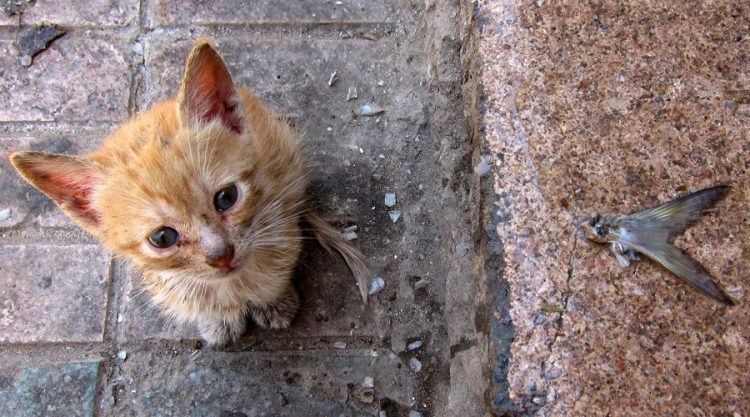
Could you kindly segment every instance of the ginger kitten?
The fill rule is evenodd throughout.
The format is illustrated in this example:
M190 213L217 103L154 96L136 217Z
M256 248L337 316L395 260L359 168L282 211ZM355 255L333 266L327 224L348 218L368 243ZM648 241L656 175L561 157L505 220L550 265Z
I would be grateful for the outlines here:
M11 163L26 180L49 197L80 226L98 238L109 250L134 262L142 272L144 283L154 302L177 319L196 323L203 338L211 345L222 345L236 340L243 332L248 314L262 327L287 328L298 310L299 300L290 280L301 250L300 220L308 223L324 249L339 251L355 275L364 303L370 276L363 255L338 232L309 209L306 198L309 168L296 134L246 88L234 84L224 62L208 41L198 40L190 52L177 98L156 104L115 131L98 150L84 156L57 155L26 151L10 154Z

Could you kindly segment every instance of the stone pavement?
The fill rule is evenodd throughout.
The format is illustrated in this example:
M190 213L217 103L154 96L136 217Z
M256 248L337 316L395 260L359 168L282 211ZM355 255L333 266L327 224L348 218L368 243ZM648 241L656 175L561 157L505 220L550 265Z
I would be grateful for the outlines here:
M363 308L344 264L310 243L297 271L304 306L289 331L250 330L239 342L219 352L201 345L194 330L165 320L139 291L138 276L75 227L46 198L23 183L0 157L0 416L350 416L367 415L408 416L574 416L750 416L749 311L745 305L750 252L747 169L750 164L749 5L745 2L643 2L614 6L607 2L399 0L344 0L183 2L140 0L74 2L9 0L0 2L0 149L79 153L95 148L115 125L175 92L189 44L200 35L214 38L236 80L250 86L303 131L317 169L313 192L324 214L339 225L358 224L357 242L387 285ZM731 309L715 304L647 260L622 270L605 248L586 241L575 225L597 211L630 212L718 182L733 185L731 196L676 242L707 267L739 305ZM59 25L66 33L28 62L19 46L21 38L41 24ZM385 192L395 192L400 219L392 223L383 201ZM386 110L373 118L359 113L368 102ZM346 101L350 88L357 88L357 99ZM334 70L340 81L327 85Z
M11 1L0 2L0 150L0 371L0 416L290 416L421 415L430 416L479 415L485 411L487 337L474 307L483 300L474 269L479 208L472 165L473 149L464 117L460 18L472 9L456 1L270 1L176 2L159 0ZM342 261L329 256L312 243L298 270L304 306L290 330L273 332L251 328L240 342L221 352L200 345L194 329L165 321L139 291L138 276L75 227L51 202L17 178L4 155L11 150L28 149L75 154L94 149L115 126L152 104L175 93L189 47L199 35L214 38L236 81L249 86L303 131L312 157L319 165L313 190L324 215L342 225L354 223L359 226L357 245L368 255L375 273L385 279L385 287L365 309L358 300L356 288ZM21 40L41 25L56 25L66 33L30 59ZM383 201L385 192L395 192L400 218L393 223ZM366 103L382 106L386 112L372 117L359 114ZM333 86L327 84L333 71L340 79ZM347 101L347 93L355 87L358 98ZM406 349L417 340L422 347Z

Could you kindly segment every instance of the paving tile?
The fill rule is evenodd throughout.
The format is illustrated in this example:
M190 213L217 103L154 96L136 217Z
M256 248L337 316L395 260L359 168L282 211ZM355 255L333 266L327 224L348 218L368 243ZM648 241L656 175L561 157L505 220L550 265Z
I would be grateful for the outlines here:
M23 417L52 416L81 417L94 415L94 401L96 386L96 379L99 368L99 362L90 362L78 363L74 362L60 365L40 368L24 368L15 372L0 372L0 415L6 416Z
M7 16L7 15L0 13L0 27L17 26L19 25L20 21L20 19L18 15Z
M20 343L43 342L93 342L102 340L109 281L108 274L111 257L107 252L95 245L54 246L50 245L0 246L0 342Z
M205 349L201 351L177 350L168 355L153 350L130 349L126 360L118 364L118 373L104 390L105 416L129 415L140 416L157 415L288 416L362 416L376 414L383 405L402 412L414 393L414 378L398 358L363 356L340 356L335 354L314 356L301 354L224 353ZM371 394L365 393L362 385L366 376L374 376L374 389ZM402 413L391 413L394 417Z
M25 10L21 18L23 25L56 24L66 26L123 26L137 23L139 6L139 0L97 0L81 2L72 2L64 0L46 0L37 2Z
M0 198L0 210L8 209L7 216L0 221L0 227L13 227L28 219L30 223L42 227L78 227L49 198L35 189L20 177L10 163L7 157L9 152L23 150L32 150L53 153L78 154L87 152L98 146L104 134L98 136L63 134L49 138L22 136L0 137L0 189L4 190Z
M30 67L23 67L19 61L19 53L13 42L5 40L0 41L0 70L5 88L0 90L0 121L4 122L65 120L70 122L77 121L106 121L121 120L127 118L130 80L130 67L121 49L106 39L79 36L68 34L57 40L46 50L37 55Z
M147 8L150 26L162 26L187 24L194 25L199 24L295 21L302 22L341 21L386 21L395 17L398 12L402 12L405 3L393 0L377 2L361 0L351 0L336 2L305 1L285 2L270 0L263 0L250 3L240 0L217 2L201 2L177 3L166 0L153 0Z

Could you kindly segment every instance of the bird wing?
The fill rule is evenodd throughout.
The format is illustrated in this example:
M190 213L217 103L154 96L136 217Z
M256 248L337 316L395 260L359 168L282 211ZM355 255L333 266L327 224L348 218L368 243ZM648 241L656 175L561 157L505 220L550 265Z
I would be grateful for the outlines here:
M636 242L628 242L631 247L656 262L708 296L727 305L734 305L734 301L717 285L704 267L679 248L665 241L649 242L638 241Z
M655 207L631 214L630 218L642 222L655 233L659 229L669 237L677 235L696 222L712 207L720 200L726 196L731 187L724 185L720 185L701 190L676 199Z

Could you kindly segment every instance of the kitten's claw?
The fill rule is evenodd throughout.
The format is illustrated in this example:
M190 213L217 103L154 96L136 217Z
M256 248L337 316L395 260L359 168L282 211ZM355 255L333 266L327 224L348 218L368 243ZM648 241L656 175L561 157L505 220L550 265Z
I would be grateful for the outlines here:
M273 304L264 306L255 304L250 306L250 313L257 324L264 328L279 329L283 329L289 327L299 308L299 298L295 290L290 287L281 299Z

